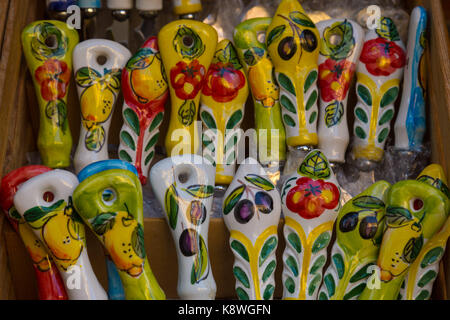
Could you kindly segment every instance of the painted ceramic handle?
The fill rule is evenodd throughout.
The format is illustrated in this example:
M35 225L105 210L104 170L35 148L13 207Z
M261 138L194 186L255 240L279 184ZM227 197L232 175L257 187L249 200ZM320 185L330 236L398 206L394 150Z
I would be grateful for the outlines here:
M67 96L72 66L72 53L75 46L78 42L78 34L76 30L70 30L66 23L51 20L34 22L26 27L22 33L22 43L25 56L34 82L40 110L40 126L37 144L44 165L53 168L67 167L70 163L70 156L72 145L72 138L67 117Z
M266 172L254 158L248 158L240 166L230 186L224 196L223 211L225 224L230 232L229 243L235 257L233 270L236 280L236 292L239 299L244 300L272 300L274 295L276 260L275 254L278 244L278 235L277 230L281 212L281 205L280 196L277 190L270 180Z
M163 8L163 1L161 0L136 0L136 9L140 11L161 11Z
M364 44L357 68L357 79L356 90L358 102L354 110L355 115L354 130L354 143L352 153L353 158L357 160L356 164L363 170L367 163L378 162L383 158L385 144L390 131L390 122L394 115L394 104L397 98L406 58L403 45L395 25L390 18L382 17L379 28L370 30L366 33Z
M314 150L308 153L296 172L286 178L281 190L281 200L283 211L285 217L284 236L286 240L286 248L283 254L284 269L282 274L284 287L283 297L287 299L316 300L323 275L323 271L327 258L327 248L330 242L334 223L340 206L340 187L325 155L319 150Z
M364 39L364 31L356 22L345 19L333 19L322 21L317 24L321 40L319 59L319 75L318 79L320 91L320 112L318 133L319 141L319 147L327 157L329 161L336 163L341 163L345 162L345 155L347 147L349 143L349 132L347 122L347 107L348 91L351 84L356 68L356 64L359 59Z
M92 164L85 168L79 175L80 183L76 189L73 197L76 210L106 248L119 273L127 300L155 300L165 299L165 295L159 285L150 268L146 253L144 239L142 186L139 181L136 169L129 163L119 160L107 160Z
M144 44L128 62L125 67L122 73L122 89L124 97L123 113L124 123L120 135L119 159L132 163L137 169L142 184L146 185L149 167L155 155L155 147L159 138L159 129L164 117L164 108L169 94L167 80L163 68L156 37L151 37Z
M87 254L84 225L72 205L72 194L78 184L78 178L73 174L64 170L53 170L30 179L21 185L14 198L14 204L18 212L32 228L34 233L45 245L57 266L64 281L69 300L107 300L106 293L98 281L93 271Z
M75 47L73 57L74 61L75 79L76 84L80 101L81 113L81 125L79 143L75 153L74 162L76 172L80 172L85 167L94 162L108 159L108 141L109 127L116 102L120 91L121 77L121 71L131 54L127 48L113 41L100 39L92 39L81 42Z
M237 149L240 136L240 125L244 117L245 104L249 93L246 77L244 73L236 51L231 41L227 40L223 40L218 44L214 58L207 73L205 83L203 87L201 99L200 117L203 123L203 134L202 138L203 148L203 156L211 165L216 166L216 184L227 185L231 183L235 172Z
M171 102L172 103L170 122L165 142L168 156L187 154L194 154L198 152L200 147L200 139L198 133L197 121L201 90L205 80L206 74L214 55L217 44L217 33L214 28L201 22L190 20L179 20L168 24L161 29L158 36L158 42L166 73L169 78Z
M101 8L101 0L78 0L78 6L80 6L80 8L97 8L97 9Z
M202 10L202 7L201 0L172 0L175 15L181 16L191 14L198 12Z
M68 300L62 279L52 259L48 254L43 244L34 234L32 230L26 223L24 219L18 214L13 202L14 196L20 185L29 179L51 170L50 168L43 166L27 166L15 170L4 176L1 182L0 200L2 209L11 224L22 240L31 258L35 272L37 280L39 296L39 300Z
M166 218L174 240L178 256L178 294L181 299L195 300L200 299L214 299L216 292L216 284L213 277L208 250L208 233L214 189L215 168L208 163L202 157L195 155L185 155L165 159L154 165L149 173L153 190L158 200L166 213Z
M336 241L333 245L331 253L332 260L324 275L324 280L318 296L319 300L352 300L357 299L366 286L375 264L377 259L384 229L385 213L385 199L391 184L384 181L379 181L345 204L339 212L336 222ZM318 260L320 264L324 263L324 259Z
M411 282L408 286L408 296L413 297L412 291L416 284L414 280L422 275L422 271L426 271L432 262L440 258L438 253L443 247L438 247L436 251L430 254L428 244L433 241L433 237L441 230L450 214L450 205L449 192L442 180L443 172L442 167L437 171L427 166L417 181L409 180L400 181L391 187L387 196L386 222L387 226L384 233L377 262L379 273L380 286L366 287L359 299L366 300L393 300L397 299L403 282L412 264L419 259L420 266L426 270L419 270L417 263L411 274ZM417 295L423 298L429 298L430 292L425 290ZM421 278L423 286L427 284L426 280Z
M240 60L246 72L251 90L253 98L255 110L255 128L257 132L259 151L259 161L264 165L273 162L285 161L286 157L286 140L284 124L281 119L281 112L279 98L279 88L274 77L272 62L268 54L266 45L258 40L258 35L262 33L264 34L271 22L271 18L255 18L243 22L237 26L235 31L234 40Z
M407 65L405 66L402 98L398 115L395 124L395 148L403 150L417 150L421 148L423 144L423 140L426 128L425 104L426 86L426 66L425 55L426 43L427 13L425 9L419 6L413 9L410 17L407 52Z
M59 12L66 11L69 6L78 4L76 0L46 0L47 8L50 11Z
M133 8L133 0L107 0L107 8L111 10L129 10Z
M287 143L291 147L302 146L314 146L318 144L317 129L318 108L317 106L318 92L317 88L319 43L320 37L317 28L306 14L297 0L282 0L267 31L266 42L269 54L274 63L276 79L280 87L280 101L282 108L282 118L286 129Z

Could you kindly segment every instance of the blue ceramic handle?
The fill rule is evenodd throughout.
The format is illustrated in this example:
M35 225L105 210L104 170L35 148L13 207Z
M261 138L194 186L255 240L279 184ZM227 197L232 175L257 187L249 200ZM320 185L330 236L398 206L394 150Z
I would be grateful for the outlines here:
M137 177L138 175L137 169L133 165L128 162L116 159L109 160L105 160L96 162L89 165L79 172L78 177L80 183L89 177L100 172L108 170L117 169L122 169L132 171Z
M106 261L108 281L108 296L110 300L125 300L125 295L123 287L117 268L114 263L109 256L106 256Z
M69 6L78 4L76 0L47 0L47 10L57 12L66 11Z
M101 0L78 0L78 6L81 8L101 8Z

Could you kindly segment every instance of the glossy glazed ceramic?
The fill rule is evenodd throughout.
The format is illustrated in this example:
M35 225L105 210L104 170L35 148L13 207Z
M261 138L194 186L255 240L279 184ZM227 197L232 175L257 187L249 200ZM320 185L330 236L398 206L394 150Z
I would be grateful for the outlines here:
M275 288L276 250L278 243L278 236L277 232L281 211L280 195L265 171L255 159L247 158L240 166L224 197L223 207L224 221L230 233L230 246L235 258L233 269L233 273L236 279L236 294L240 300L272 300Z
M444 188L442 184L440 189L435 187L427 181L431 179L436 180L432 175L436 171L426 167L420 180L406 180L398 182L390 188L387 196L386 223L387 227L384 234L377 263L380 270L381 285L377 288L366 288L359 298L363 300L390 300L397 299L403 282L411 266L423 252L424 248L443 227L450 213L450 200L448 196L448 188ZM428 267L430 260L423 258L424 268ZM418 295L423 298L427 298L428 290ZM408 289L410 297L418 297L412 294L412 289ZM413 280L417 275L417 270L413 275ZM431 261L439 257L435 256Z
M179 16L190 14L198 12L202 10L202 7L201 0L172 0L173 7L174 11L175 14Z
M324 281L321 287L318 298L320 300L352 300L357 299L366 286L369 277L372 273L369 268L375 265L377 260L380 246L384 231L385 211L386 207L385 203L387 192L391 185L384 181L379 181L345 204L339 212L336 222L336 239L331 251L332 262L324 274ZM321 259L317 266L325 264L325 259Z
M418 6L413 9L410 17L408 37L407 56L407 62L404 72L403 90L399 112L395 124L395 148L405 150L418 150L422 146L426 128L426 116L425 109L427 72L426 65L425 52L427 44L427 11L422 7Z
M164 109L168 96L168 85L158 48L157 37L150 37L128 62L122 72L122 89L124 97L124 103L122 112L124 123L120 135L119 159L132 163L137 169L141 183L146 184L150 165L155 155L155 147L159 138L159 129L164 117Z
M349 141L349 133L347 121L347 104L349 88L352 82L358 60L361 52L365 34L363 29L355 21L344 19L333 19L329 20L321 21L316 25L319 31L321 40L320 48L318 74L318 80L320 95L320 107L318 123L319 148L324 152L330 162L334 162L341 163L345 162L345 155Z
M340 199L341 193L340 188L328 161L324 154L319 150L314 150L308 153L296 172L288 176L283 184L281 191L281 200L283 211L285 217L284 234L286 245L283 255L284 268L282 277L283 281L283 299L316 300L319 288L323 275L323 268L327 259L327 248L331 239L334 222L340 207Z
M11 172L4 176L1 181L0 200L1 208L16 232L19 234L31 258L37 281L39 297L40 300L67 300L68 298L62 279L57 269L55 264L42 243L35 235L30 227L20 215L18 214L13 202L14 196L21 184L25 182L29 179L51 170L50 168L44 166L35 165L22 167Z
M266 42L269 54L275 67L276 80L280 87L280 103L282 107L282 117L286 130L287 144L292 147L301 146L314 146L318 144L317 130L318 110L317 104L318 94L317 86L318 70L318 59L320 43L320 36L316 27L307 15L297 0L282 0L267 30Z
M158 42L165 70L169 79L171 103L171 113L170 122L165 142L166 149L168 156L174 156L186 154L195 154L200 150L201 144L197 124L198 111L201 91L205 80L206 74L215 53L217 44L217 33L214 28L201 22L190 20L178 20L165 25L158 34Z
M146 253L144 241L142 188L136 170L133 165L119 160L107 160L92 164L85 168L86 172L80 172L80 183L74 192L73 198L75 208L82 218L106 248L119 273L123 286L126 300L146 300L165 299L165 295L159 285L150 268ZM129 169L124 169L126 163Z
M166 219L171 230L178 256L178 296L182 299L190 300L205 299L215 299L216 285L212 272L208 250L208 232L214 191L215 169L203 158L197 155L184 155L165 159L155 164L150 171L150 177L153 190L166 215Z
M37 145L44 165L53 168L59 168L68 167L70 163L70 156L72 145L72 138L67 117L67 96L72 70L72 53L79 39L77 31L69 29L66 23L51 20L35 21L25 27L22 33L22 42L23 50L33 81L39 106L40 121Z
M368 163L379 162L383 157L385 144L390 132L390 123L394 115L394 104L398 96L406 58L405 49L394 23L390 18L382 17L380 23L380 27L370 30L366 34L364 44L357 67L357 78L356 91L358 102L354 109L355 119L353 131L354 135L354 140L352 152L352 157L357 160L356 164L360 169L365 170Z
M229 185L234 177L236 163L238 143L240 139L240 125L244 117L245 109L245 105L249 92L247 80L235 49L231 41L227 40L222 40L218 45L212 62L207 73L205 83L202 90L201 100L200 115L203 125L202 143L203 147L203 156L211 165L216 166L216 176L215 183L221 185Z
M88 256L86 246L84 224L72 205L72 194L78 184L78 178L73 174L64 170L52 170L30 179L21 185L14 198L14 205L18 212L31 227L34 233L44 244L51 255L62 277L70 300L107 300L107 295L94 274Z
M75 47L73 55L73 61L75 73L75 80L77 87L80 102L81 114L81 125L79 142L74 158L74 163L76 172L80 172L84 167L94 162L108 159L108 137L111 120L114 109L120 90L120 77L123 67L131 55L128 49L117 43L109 40L99 39L92 39L81 42Z
M286 160L286 137L284 125L281 119L281 113L279 97L279 88L274 77L273 68L273 64L268 54L265 42L260 42L258 36L261 34L265 35L267 29L271 22L271 18L255 18L244 21L236 27L234 37L234 42L241 62L246 72L254 103L255 117L255 127L258 139L258 159L261 164L265 165L271 162L278 162Z

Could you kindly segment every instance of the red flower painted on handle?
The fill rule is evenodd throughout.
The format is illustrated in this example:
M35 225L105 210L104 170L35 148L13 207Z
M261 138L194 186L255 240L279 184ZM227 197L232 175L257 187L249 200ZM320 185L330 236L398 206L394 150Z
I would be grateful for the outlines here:
M286 197L286 204L288 209L299 214L303 219L312 219L318 217L327 209L333 209L339 204L339 190L335 184L327 182L321 179L317 180L305 177L301 177L296 182L297 185L289 191Z
M204 66L200 64L198 60L193 60L189 65L183 61L178 62L175 67L172 68L170 72L170 79L172 87L175 89L176 96L182 100L190 100L194 99L202 88L206 71Z
M206 76L206 80L202 92L205 96L212 96L215 101L220 102L229 102L236 98L239 92L245 85L246 80L245 77L241 71L235 69L232 63L227 63L219 62L211 65Z
M351 80L355 70L355 64L346 60L336 61L332 59L327 59L325 62L319 65L319 84L322 101L328 102L337 100L340 101L344 100L349 89Z
M49 101L53 101L64 98L66 94L67 87L70 80L71 74L70 70L65 62L54 59L49 59L41 66L36 69L35 74L35 80L39 83L41 90L41 95L44 100Z

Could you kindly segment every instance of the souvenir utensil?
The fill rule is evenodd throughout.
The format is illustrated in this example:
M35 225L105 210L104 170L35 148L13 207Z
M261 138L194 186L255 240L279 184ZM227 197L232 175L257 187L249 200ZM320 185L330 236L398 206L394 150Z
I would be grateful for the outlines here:
M129 23L130 13L133 8L133 0L107 0L107 8L111 10L111 13L113 17L113 23L108 27L106 31L108 38L121 44L127 47L129 46Z
M204 130L202 135L203 151L203 157L212 165L216 167L216 173L215 182L219 185L229 185L234 177L238 149L237 147L241 136L240 125L244 117L245 104L249 93L246 76L245 75L235 49L231 41L227 40L222 40L217 46L215 55L206 75L205 83L203 86L201 98L200 117L202 121Z
M197 155L183 155L165 159L155 164L150 171L150 180L156 197L165 211L168 224L174 240L178 256L178 296L182 299L196 300L201 299L214 299L216 292L216 284L213 277L208 250L208 233L214 190L215 168L207 163L205 159Z
M174 11L174 14L178 16L180 20L181 19L194 19L196 13L201 11L202 7L201 0L172 0L173 7Z
M207 71L213 58L217 44L217 33L214 28L204 23L192 20L178 20L168 24L162 28L158 35L158 42L164 67L169 79L171 103L171 113L170 122L165 141L166 149L168 156L197 153L200 148L200 139L196 122L201 93Z
M234 40L241 63L244 66L253 98L255 110L255 127L258 139L258 160L268 172L271 177L272 182L276 183L279 178L279 172L274 173L270 168L275 168L277 172L286 158L286 142L285 129L281 117L281 113L279 97L279 87L273 75L273 64L268 54L266 44L260 37L266 34L266 31L271 22L271 18L254 18L243 22L237 26L235 31Z
M137 41L138 49L151 35L156 34L155 25L155 21L158 14L163 8L163 0L136 0L136 7L142 20L141 24L134 30L137 36Z
M78 5L82 10L83 20L82 37L84 41L91 38L95 38L96 30L98 26L97 23L97 16L101 7L101 0L78 0Z
M303 150L309 150L318 144L317 129L318 109L317 105L318 93L317 86L319 45L320 37L317 28L307 15L297 0L282 0L267 31L266 42L269 54L274 64L276 81L280 86L280 103L282 107L282 118L286 129L287 145L294 148L299 148Z
M385 223L385 198L391 185L385 181L378 181L363 192L346 203L340 210L335 224L336 232L336 240L332 247L331 254L332 261L324 274L324 280L318 296L318 300L350 300L357 299L366 286L368 278L372 274L371 270L375 267L384 230ZM325 259L318 260L318 266L324 265Z
M145 249L143 222L143 208L142 189L136 170L132 164L119 160L107 160L94 163L86 167L79 175L80 183L76 189L73 196L75 207L84 221L92 230L105 247L113 261L119 273L123 286L126 300L144 300L165 299L165 294L159 286L150 268Z
M281 203L279 193L260 164L254 158L247 158L240 166L224 197L223 209L224 221L230 233L229 243L235 257L233 271L236 281L235 287L238 298L242 300L272 300L275 288L276 250L278 243L278 227L281 211Z
M128 62L122 72L122 89L124 97L123 113L124 123L120 135L119 159L132 163L137 169L141 183L146 185L149 167L155 155L155 147L159 137L159 129L164 117L164 108L169 94L167 80L159 51L156 37L151 37L146 41L142 47Z
M72 5L76 5L78 1L74 0L46 0L47 10L48 13L51 19L57 19L55 20L65 21L69 15L66 9Z
M285 219L284 234L286 245L283 255L284 268L282 277L283 281L283 299L316 300L323 275L323 268L327 259L327 248L330 242L334 225L340 206L341 190L327 159L321 150L314 150L307 154L297 171L286 178L281 190L281 202Z
M99 39L92 39L81 42L76 46L73 54L74 58L75 79L80 100L81 114L81 125L79 142L74 157L74 163L76 172L80 172L86 166L94 162L108 159L108 137L111 120L114 109L120 89L121 79L121 72L131 55L128 49L117 43L109 40Z
M107 300L106 293L98 281L92 269L87 252L86 246L84 224L72 206L72 194L78 184L78 178L73 174L64 170L52 170L30 179L21 185L14 198L14 205L19 213L31 227L34 233L44 244L51 255L60 273L66 287L66 291L70 300Z
M67 95L71 75L73 50L78 41L78 34L76 30L70 30L64 22L44 20L31 23L22 31L22 43L25 56L34 83L40 111L40 121L37 145L44 165L53 168L69 167L72 144L72 138L67 117Z
M46 172L52 170L44 166L34 165L22 167L11 172L4 176L1 182L0 199L1 207L12 226L21 238L31 258L37 281L39 297L40 300L68 300L62 279L56 266L46 250L43 244L34 234L32 230L26 223L24 219L18 214L13 202L14 196L21 184L29 179Z
M377 262L379 270L379 286L367 287L358 299L365 300L393 300L397 299L403 282L412 264L420 257L425 269L431 269L435 267L427 268L430 260L423 258L424 249L444 225L450 213L450 200L448 196L448 189L437 188L429 184L429 180L443 181L439 177L443 170L433 170L427 167L419 180L406 180L398 182L391 187L387 196L386 223L387 227L383 237ZM410 297L428 298L430 293L427 289L417 295L412 295L412 290L408 289ZM413 270L410 286L415 286L414 278L422 276L422 270ZM435 172L439 172L438 176L434 176ZM431 261L439 257L435 256Z
M351 154L356 166L363 171L370 171L382 160L384 153L384 147L390 131L390 123L394 115L394 104L398 95L405 62L405 49L394 23L390 18L382 17L380 21L380 27L367 32L357 68L357 79L356 90L358 102L354 110L355 118L353 131L354 135L354 140Z

